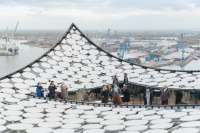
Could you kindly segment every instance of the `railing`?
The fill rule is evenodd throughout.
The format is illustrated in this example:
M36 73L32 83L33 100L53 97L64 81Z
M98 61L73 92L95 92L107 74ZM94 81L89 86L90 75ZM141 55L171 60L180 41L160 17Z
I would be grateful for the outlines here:
M199 108L200 110L200 104L184 104L168 105L149 105L133 104L125 104L117 105L110 103L104 103L88 102L83 101L69 100L53 99L52 100L54 101L67 103L72 104L81 105L85 105L97 107L110 107L117 108L115 107L126 108L140 108L157 109L177 109L175 110L182 109L190 109ZM50 100L49 100L43 97L39 98L34 96L35 95L28 94L28 96L35 98L41 99L49 101L52 101Z

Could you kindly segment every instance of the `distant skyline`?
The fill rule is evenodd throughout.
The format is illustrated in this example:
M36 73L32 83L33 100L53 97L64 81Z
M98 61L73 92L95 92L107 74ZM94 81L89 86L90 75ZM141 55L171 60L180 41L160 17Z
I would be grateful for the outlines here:
M69 25L73 22L83 29L92 30L101 30L109 28L119 30L200 30L200 0L0 0L0 29L6 29L7 25L11 30L15 25L18 20L20 24L19 28L22 30L27 29L36 30L40 29L47 30L62 30L67 29Z

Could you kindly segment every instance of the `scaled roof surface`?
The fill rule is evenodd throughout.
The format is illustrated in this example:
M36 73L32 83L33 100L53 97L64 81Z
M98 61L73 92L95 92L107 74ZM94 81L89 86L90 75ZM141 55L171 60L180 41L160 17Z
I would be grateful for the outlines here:
M38 59L20 70L5 77L1 78L0 83L0 88L10 88L14 87L21 91L25 93L35 92L34 86L40 81L47 83L49 80L53 80L58 83L65 82L67 83L71 91L75 91L81 89L87 89L99 87L103 85L112 83L112 77L117 74L119 80L123 80L124 73L128 73L129 80L131 83L143 86L158 88L167 87L173 89L200 89L200 72L196 71L191 72L179 71L173 71L156 69L128 63L110 54L95 44L89 39L73 24L72 24L60 41L52 48L46 53Z
M200 112L198 107L195 109L184 109L156 108L150 110L147 108L123 108L101 107L97 107L86 105L77 105L56 101L48 101L46 100L33 98L27 95L25 95L35 91L35 87L31 87L38 81L52 79L59 82L67 80L67 83L75 90L83 87L86 88L90 88L102 85L106 83L111 83L112 80L110 76L118 73L120 77L125 72L133 72L129 74L130 81L138 83L150 85L151 82L146 82L144 83L140 81L146 79L145 81L160 79L155 75L159 75L167 81L177 78L188 79L184 77L195 77L196 82L198 78L198 73L190 73L184 72L170 73L170 71L159 71L152 69L145 69L142 67L134 65L133 66L125 62L121 62L116 58L103 51L94 45L73 25L57 45L48 52L37 61L30 64L25 68L14 74L8 75L9 78L3 78L0 82L0 132L11 133L9 132L44 133L108 133L112 132L129 133L198 133L200 125ZM153 81L159 84L162 81ZM191 82L191 80L187 80L186 83ZM13 87L17 87L14 90Z

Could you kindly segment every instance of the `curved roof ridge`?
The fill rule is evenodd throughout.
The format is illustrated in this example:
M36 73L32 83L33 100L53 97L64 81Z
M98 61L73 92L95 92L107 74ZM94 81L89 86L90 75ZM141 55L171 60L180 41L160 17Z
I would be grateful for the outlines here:
M45 56L50 52L58 45L59 45L66 36L70 31L73 27L77 29L81 34L84 38L85 37L88 41L89 42L100 50L104 52L110 56L115 58L119 60L119 61L123 61L128 63L132 65L134 65L145 68L146 69L153 69L157 71L163 71L178 72L189 72L187 73L196 72L200 72L200 70L178 70L164 69L158 68L147 66L142 65L134 63L131 63L122 59L119 58L111 54L107 51L103 49L97 45L84 34L73 22L68 29L58 42L53 46L46 52L38 58L33 61L27 65L26 65L20 69L13 72L5 76L1 77L0 76L0 80L7 78L11 76L16 73L17 73L30 66L41 59L41 58Z
M124 73L128 73L130 78L129 82L140 86L160 88L164 87L168 87L172 89L200 89L200 75L199 71L180 71L160 69L130 63L111 54L103 49L91 41L73 22L66 32L58 42L51 48L41 56L29 64L22 68L10 74L0 78L0 87L11 86L18 88L27 88L32 86L30 85L34 85L41 80L47 83L49 79L57 81L59 83L65 81L69 83L70 87L75 90L80 89L84 89L95 88L103 85L112 83L112 76L117 75L121 81ZM20 83L24 83L26 85L18 84ZM5 82L9 84L1 84Z

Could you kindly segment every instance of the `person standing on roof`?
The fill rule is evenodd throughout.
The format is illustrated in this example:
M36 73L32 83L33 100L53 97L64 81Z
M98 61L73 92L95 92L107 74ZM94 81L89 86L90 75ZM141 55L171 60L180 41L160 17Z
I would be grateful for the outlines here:
M108 86L106 85L104 85L101 91L102 103L108 103L109 97L109 93Z
M120 92L119 86L119 82L116 75L115 75L113 79L113 100L114 104L119 105L120 105L122 100L121 99L120 94L119 90Z
M161 89L161 96L160 97L162 106L163 105L168 105L169 93L169 92L168 88L165 88Z
M54 82L55 81L51 81L49 87L48 86L49 93L49 97L50 99L54 99L56 95L56 90L57 88Z
M124 73L124 77L123 86L125 85L128 86L128 78L127 73Z
M35 93L36 97L40 97L39 98L44 96L43 91L44 93L44 90L42 86L41 82L39 82L36 87L36 95Z
M127 102L127 104L130 100L130 92L128 88L128 85L124 85L122 90L123 98L123 102Z
M63 81L60 87L61 89L61 98L64 100L66 100L68 95L68 87Z

